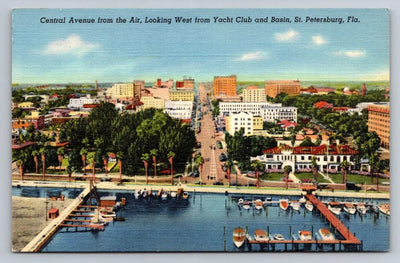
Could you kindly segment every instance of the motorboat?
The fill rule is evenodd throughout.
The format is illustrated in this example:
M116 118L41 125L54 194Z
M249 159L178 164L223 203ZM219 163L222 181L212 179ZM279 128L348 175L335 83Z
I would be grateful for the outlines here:
M174 191L170 192L171 199L172 198L176 198L177 196L177 192Z
M168 193L164 191L163 191L161 195L161 200L167 200L168 196Z
M243 209L248 210L249 210L251 206L251 202L245 201L244 203L243 201L242 207Z
M290 201L290 205L294 211L295 209L297 212L300 208L300 204L299 201Z
M104 208L104 207L99 209L99 213L102 218L114 218L116 217L116 213L114 212L112 208Z
M263 203L261 199L258 199L254 201L254 203L255 209L260 210L262 210L263 206Z
M379 211L384 214L386 215L390 215L390 204L388 203L382 203L384 204L380 204L378 207Z
M338 202L329 202L328 204L328 208L332 213L336 215L340 215L341 211L341 207L339 205L341 204Z
M299 200L299 203L302 204L306 203L307 200L306 199L303 195Z
M240 227L238 227L234 229L233 234L233 242L236 247L239 248L243 246L245 242L246 237L246 233L244 229Z
M343 210L347 213L351 215L354 215L356 212L356 206L355 208L354 204L350 203L345 203L344 208L343 206Z
M274 240L279 240L280 241L285 240L284 236L281 234L274 234L273 237Z
M299 238L299 239L304 241L311 240L312 240L312 235L310 231L305 230L301 230L298 232Z
M312 212L314 208L314 206L311 201L306 201L305 206L305 207L308 211Z
M334 240L336 239L334 235L329 230L325 228L320 228L318 232L322 240Z
M286 211L289 206L289 203L288 199L280 199L279 204L280 208Z
M268 241L269 239L269 237L264 230L258 229L256 229L254 233L254 237L255 241L264 242Z
M187 192L183 192L182 197L182 199L188 199L189 195L189 193Z
M238 205L241 206L243 205L244 201L243 197L242 199L241 197L238 201Z
M356 207L356 209L360 215L362 215L366 214L367 210L366 206L364 204L360 203L358 203Z

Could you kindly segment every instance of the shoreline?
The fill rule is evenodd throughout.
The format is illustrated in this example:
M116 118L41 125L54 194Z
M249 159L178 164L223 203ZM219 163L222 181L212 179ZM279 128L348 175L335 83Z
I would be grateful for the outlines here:
M155 190L163 189L167 191L175 191L179 188L183 188L184 191L202 193L202 192L207 193L234 194L284 195L299 196L306 193L298 189L281 189L261 187L262 188L231 187L218 187L200 186L188 184L169 185L155 184L148 185L144 184L133 184L125 183L121 185L117 185L116 183L104 182L95 183L98 190L121 190L132 191L145 188ZM361 191L357 192L351 191L342 191L338 190L334 191L326 190L318 190L313 193L317 196L332 197L339 197L373 199L390 199L390 192L367 192ZM48 182L34 181L16 181L12 181L12 186L44 187L83 188L87 187L90 183L78 182L80 183L72 182L54 182L46 181Z

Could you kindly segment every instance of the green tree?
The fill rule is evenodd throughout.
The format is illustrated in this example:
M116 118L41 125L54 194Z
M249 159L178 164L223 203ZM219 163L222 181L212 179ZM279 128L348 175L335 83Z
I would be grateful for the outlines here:
M292 167L288 165L286 165L283 169L284 173L284 177L286 180L285 179L286 183L285 183L286 185L286 189L288 189L288 187L289 175L292 170Z
M152 156L154 168L154 175L156 178L157 174L157 159L158 151L157 149L153 149L150 151L150 155Z
M233 165L233 163L229 158L225 163L226 169L227 167L227 173L228 185L230 188L230 181L231 173L231 169Z
M342 177L342 183L345 184L347 183L347 176L348 170L350 166L350 163L346 160L342 162L341 161L340 167L341 165Z
M255 160L251 162L251 167L253 171L254 169L257 181L256 183L256 187L259 188L259 171L262 170L262 171L265 170L265 164L261 162L259 160Z
M83 166L83 173L85 176L86 172L86 159L88 152L88 150L84 147L82 147L80 151L80 154L82 158Z
M317 182L318 176L318 169L317 158L316 156L312 156L311 162L312 164L312 170L314 181Z
M117 152L116 157L118 159L119 171L119 183L122 183L122 160L124 157L124 153L122 151L118 151L120 152Z
M199 168L200 176L200 181L202 181L202 170L204 162L204 158L200 155L202 154L197 154L195 157L195 161Z
M31 154L33 156L35 165L35 173L38 174L39 172L39 158L38 160L39 152L37 150L33 150Z
M168 159L171 166L171 185L173 185L173 160L176 155L174 152L170 151L167 156Z
M147 185L148 183L148 163L150 159L150 155L148 153L144 153L143 155L142 153L141 160L143 161L145 170L146 182Z
M39 151L39 152L41 155L42 162L43 168L42 167L43 171L43 178L41 179L45 180L46 172L46 154L48 150L44 147L42 147Z
M61 147L57 149L57 152L59 164L59 171L61 174L61 168L62 164L63 156L65 152L63 147Z

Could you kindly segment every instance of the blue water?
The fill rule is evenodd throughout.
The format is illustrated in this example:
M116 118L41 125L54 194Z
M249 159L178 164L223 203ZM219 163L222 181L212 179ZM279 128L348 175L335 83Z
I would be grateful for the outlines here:
M119 201L124 196L127 200L127 204L116 213L120 217L124 217L126 221L118 221L111 223L102 232L76 232L71 229L67 232L63 229L57 232L50 242L43 248L42 252L137 252L172 251L176 252L191 251L237 251L232 242L232 230L238 226L247 227L250 234L256 229L269 229L270 234L282 233L287 239L291 239L290 232L295 234L300 230L309 230L315 233L321 228L329 228L329 224L315 212L309 212L302 208L298 211L284 211L276 206L270 206L260 212L253 210L241 210L236 204L234 197L221 194L206 194L200 193L192 194L188 201L163 201L154 199L146 200L135 200L133 192L109 191L110 192L100 191L100 195L115 195ZM390 217L380 216L368 212L365 216L361 217L357 214L353 216L349 216L342 212L340 219L355 234L358 239L363 241L363 251L385 251L389 249L389 235ZM278 201L281 196L269 196ZM254 196L247 195L246 199L254 199ZM296 201L299 197L287 197ZM253 246L253 251L258 250L258 246ZM388 202L388 200L373 201L376 202ZM277 246L278 250L284 248ZM339 198L338 201L345 201Z

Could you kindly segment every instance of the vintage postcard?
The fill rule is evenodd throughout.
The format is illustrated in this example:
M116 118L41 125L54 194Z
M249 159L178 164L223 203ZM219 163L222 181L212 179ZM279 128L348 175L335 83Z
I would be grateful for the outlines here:
M12 251L17 252L261 252L355 252L388 251L390 247L390 56L389 10L385 9L14 9L12 15Z

